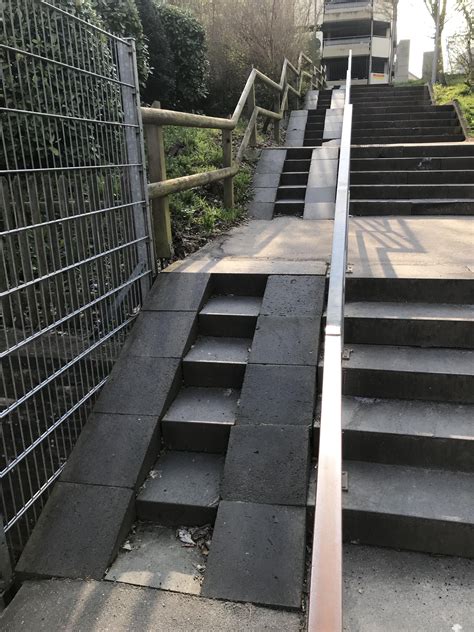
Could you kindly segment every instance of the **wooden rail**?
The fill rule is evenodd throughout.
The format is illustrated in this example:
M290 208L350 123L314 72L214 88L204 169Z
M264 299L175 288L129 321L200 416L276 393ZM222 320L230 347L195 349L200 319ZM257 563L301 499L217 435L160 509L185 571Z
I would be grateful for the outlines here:
M171 223L168 198L170 194L200 186L220 180L224 181L224 207L229 208L234 206L233 178L238 171L248 145L255 146L257 142L257 120L259 116L273 119L274 138L276 143L280 143L280 122L288 105L289 93L295 94L298 99L302 96L304 79L309 79L311 88L319 89L325 85L325 69L316 67L311 59L301 52L296 68L288 59L284 59L279 84L256 69L251 71L231 118L213 117L161 109L157 101L150 107L141 107L142 122L145 126L145 134L148 152L148 168L150 183L148 187L148 195L151 201L155 259L168 258L172 255ZM165 157L163 131L163 126L181 126L185 127L217 129L222 131L223 168L191 175L171 179L167 179ZM255 85L258 80L275 93L274 110L269 110L256 105L255 92ZM234 160L232 148L232 132L240 121L245 108L248 112L248 124ZM291 75L295 84L290 83Z

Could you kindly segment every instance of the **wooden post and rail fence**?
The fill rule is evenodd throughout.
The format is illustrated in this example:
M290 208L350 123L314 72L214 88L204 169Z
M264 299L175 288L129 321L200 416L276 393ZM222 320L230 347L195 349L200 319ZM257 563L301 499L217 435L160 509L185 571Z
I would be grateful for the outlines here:
M168 258L172 256L171 222L168 195L221 180L224 184L224 206L231 209L234 205L233 179L238 171L248 145L255 146L257 142L257 120L259 115L272 119L275 143L280 143L280 124L288 105L289 93L294 94L298 100L302 96L305 78L309 80L310 89L321 89L325 84L325 70L315 66L312 60L303 53L299 54L297 68L285 57L279 84L256 69L252 69L231 118L221 118L161 109L156 101L152 107L142 107L141 112L147 146L149 179L148 194L151 204L155 260ZM218 169L167 180L163 130L164 126L175 126L217 129L222 131L223 168ZM255 85L258 80L275 93L274 110L265 109L256 104ZM248 112L248 123L237 154L233 158L232 141L232 133L246 108ZM295 85L290 84L290 72L293 76Z

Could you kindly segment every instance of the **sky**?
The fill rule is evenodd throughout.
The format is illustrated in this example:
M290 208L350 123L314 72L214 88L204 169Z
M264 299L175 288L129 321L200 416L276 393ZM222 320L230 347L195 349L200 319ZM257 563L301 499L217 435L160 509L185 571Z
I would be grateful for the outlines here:
M421 78L422 72L422 66L423 52L433 50L434 22L425 7L423 0L399 0L398 17L398 40L405 39L410 39L410 52L409 69L412 73ZM448 0L448 16L450 16L446 23L444 33L444 41L451 35L455 33L460 23L459 17L453 11L455 0Z

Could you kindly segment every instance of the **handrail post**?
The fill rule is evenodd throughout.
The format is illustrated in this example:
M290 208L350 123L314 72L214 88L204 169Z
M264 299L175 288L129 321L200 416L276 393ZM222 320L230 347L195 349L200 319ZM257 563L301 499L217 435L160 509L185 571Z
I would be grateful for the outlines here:
M173 253L172 238L171 221L168 196L164 196L156 199L151 200L151 204L152 226L155 255L157 259L170 259ZM148 158L148 172L150 182L161 182L166 180L166 169L163 127L158 125L145 125L145 130ZM156 101L151 106L155 108L160 108L160 102Z
M279 145L281 141L280 126L280 119L274 119L273 123L274 133L274 139L275 143ZM281 105L281 99L279 94L276 94L274 103L275 111L278 115L280 113Z
M222 132L223 158L223 167L232 167L232 130L223 129ZM234 208L234 195L233 176L224 179L224 208Z
M249 121L252 116L254 112L256 106L255 91L255 85L256 84L252 83L247 102ZM255 147L257 144L257 127L256 122L252 127L252 131L250 136L249 143L250 147Z

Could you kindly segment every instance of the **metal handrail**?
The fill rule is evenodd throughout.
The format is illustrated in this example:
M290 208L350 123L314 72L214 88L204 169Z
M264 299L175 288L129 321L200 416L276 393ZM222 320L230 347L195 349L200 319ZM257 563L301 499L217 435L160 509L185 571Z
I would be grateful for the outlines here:
M342 624L342 364L345 282L348 237L351 135L353 107L350 102L352 51L349 51L343 121L339 161L334 224L325 334L324 361L321 416L312 559L308 623L308 632L342 632Z

